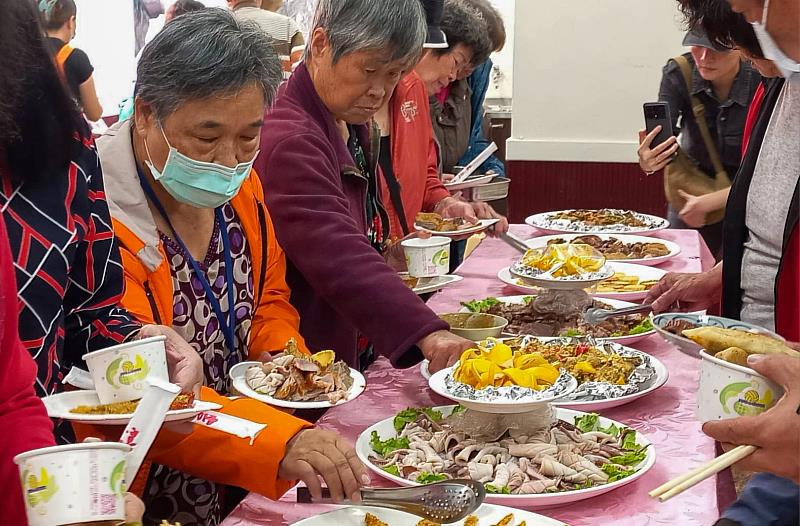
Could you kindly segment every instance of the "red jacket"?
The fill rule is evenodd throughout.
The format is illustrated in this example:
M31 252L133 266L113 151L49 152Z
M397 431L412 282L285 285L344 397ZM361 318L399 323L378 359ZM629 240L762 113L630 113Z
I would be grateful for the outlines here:
M18 334L17 294L9 244L4 221L0 221L0 431L0 500L0 508L4 525L25 526L27 522L18 469L13 460L13 456L26 451L55 445L51 423L41 402L36 395L33 387L36 376L36 366L27 350L22 346Z
M418 74L412 71L399 82L390 101L391 137L391 157L394 174L401 188L401 197L407 224L412 230L416 214L420 212L431 212L439 201L449 196L449 192L439 179L437 150L433 136L429 102L426 88ZM385 177L381 174L380 180L382 199L390 218L390 235L393 240L403 237L403 230L389 192Z

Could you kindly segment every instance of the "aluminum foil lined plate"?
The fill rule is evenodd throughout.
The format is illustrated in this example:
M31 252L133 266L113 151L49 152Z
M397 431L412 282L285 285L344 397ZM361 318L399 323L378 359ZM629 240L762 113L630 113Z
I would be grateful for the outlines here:
M603 209L613 212L628 213L645 224L645 226L628 226L623 224L605 225L596 226L587 224L582 221L574 221L566 219L552 219L556 214L574 211L570 210L555 211L531 215L525 219L525 223L548 233L613 234L617 233L638 234L646 234L669 228L669 223L666 219L659 217L627 210Z
M627 357L638 357L642 363L634 369L627 384L619 385L606 382L589 382L579 385L570 393L563 395L553 401L553 405L584 411L598 411L627 404L645 396L664 385L669 379L668 369L660 360L644 352L615 343L587 338L563 338L524 336L520 342L523 346L534 340L556 344L574 343L579 340ZM432 389L443 396L455 400L452 394L437 391L432 384L433 379L428 369L427 359L421 366L421 374L428 379ZM488 412L501 412L487 409L476 409ZM458 399L463 406L469 407L466 403ZM474 392L474 388L460 384ZM529 389L515 388L524 391L532 391ZM450 377L450 383L458 383ZM449 385L445 381L445 389ZM455 393L461 393L460 389Z
M521 280L524 284L538 287L562 290L584 289L589 288L614 275L614 271L609 265L605 265L597 271L561 277L556 277L549 275L547 271L543 271L524 265L518 260L509 269L510 274L515 278Z
M540 391L519 386L497 387L489 387L479 390L455 380L453 375L456 365L434 373L429 379L429 387L438 394L456 402L469 409L482 412L504 414L523 413L531 410L542 404L553 402L573 392L578 386L577 380L563 370L554 384L550 388Z
M656 358L644 352L615 343L595 341L590 338L582 339L592 345L620 355L626 357L635 357L640 359L641 364L635 368L628 379L627 383L622 385L605 382L588 382L581 384L571 393L554 402L556 406L585 411L598 411L626 404L643 397L662 386L667 382L669 375L666 366ZM558 343L574 343L575 338L536 338L542 341ZM523 340L524 344L535 337L527 337Z
M656 266L669 260L680 254L681 250L679 245L671 241L643 236L637 235L628 235L620 234L616 235L606 234L596 235L603 241L615 239L622 243L628 244L643 243L656 243L664 245L669 252L668 254L661 256L648 257L639 259L607 259L608 262L618 262L631 263L650 266ZM577 238L587 234L555 234L557 235L542 236L529 239L524 243L530 248L541 248L546 247L549 242L557 239L561 239L571 243Z
M562 505L588 499L609 492L636 481L655 465L656 459L656 451L652 444L643 433L637 432L637 444L646 447L647 454L645 458L636 468L636 473L617 481L607 484L584 489L552 493L507 495L503 494L487 494L485 502L517 508L535 509ZM397 437L397 432L394 426L394 415L367 428L359 436L355 445L356 452L360 460L373 472L383 478L402 486L415 486L420 484L388 473L370 460L374 454L370 446L371 435L374 431L383 440ZM572 424L576 417L583 417L586 413L558 407L555 411L557 418ZM598 425L605 428L614 425L621 428L630 426L599 416ZM434 407L446 416L457 406Z

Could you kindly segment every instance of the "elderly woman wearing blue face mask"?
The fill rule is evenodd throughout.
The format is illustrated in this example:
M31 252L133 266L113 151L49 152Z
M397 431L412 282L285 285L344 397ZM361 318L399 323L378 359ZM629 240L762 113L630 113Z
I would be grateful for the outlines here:
M138 65L134 118L116 125L97 141L115 233L119 239L127 286L121 303L139 320L158 320L181 334L203 359L206 387L200 392L203 399L223 404L223 412L269 425L253 442L197 425L191 435L182 438L164 429L152 451L157 464L150 472L144 499L147 506L145 524L164 519L185 524L217 524L230 502L231 491L220 492L223 483L277 498L290 486L292 479L302 478L318 496L320 474L336 498L352 497L366 475L352 448L333 433L309 428L306 422L249 399L231 401L228 375L232 365L283 349L290 338L306 350L298 330L300 317L289 302L289 291L285 281L285 260L264 203L260 180L251 167L259 148L263 114L281 80L281 66L267 38L258 28L236 20L228 11L209 9L176 17L145 47Z

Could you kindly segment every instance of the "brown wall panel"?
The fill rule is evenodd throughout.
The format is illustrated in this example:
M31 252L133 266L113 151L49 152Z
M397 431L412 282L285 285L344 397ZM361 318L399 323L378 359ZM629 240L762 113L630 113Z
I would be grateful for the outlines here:
M665 217L667 206L664 195L662 173L646 176L636 163L557 162L545 161L510 161L505 164L507 172L511 179L509 198L509 220L514 223L521 223L529 214L569 208L623 208Z

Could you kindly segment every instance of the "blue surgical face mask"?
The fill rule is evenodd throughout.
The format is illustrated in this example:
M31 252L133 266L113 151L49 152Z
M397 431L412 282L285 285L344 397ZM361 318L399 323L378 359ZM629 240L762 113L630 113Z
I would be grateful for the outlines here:
M755 22L751 23L764 55L764 57L772 61L780 71L782 76L788 79L800 72L800 64L796 62L785 54L778 46L766 29L766 25L768 14L769 0L765 0L761 22Z
M159 126L163 137L169 148L169 154L162 170L157 170L152 162L146 140L145 147L148 158L145 162L152 174L154 179L160 183L174 199L182 203L201 208L216 208L229 201L237 194L242 184L249 174L258 152L254 156L249 162L237 164L234 168L214 163L197 161L181 153L175 148L171 146L164 133L163 127Z

